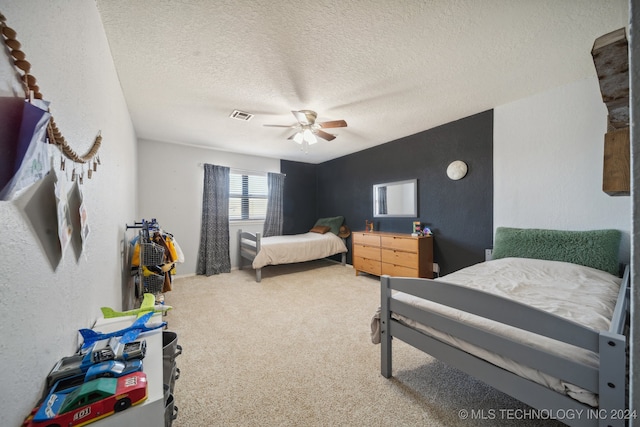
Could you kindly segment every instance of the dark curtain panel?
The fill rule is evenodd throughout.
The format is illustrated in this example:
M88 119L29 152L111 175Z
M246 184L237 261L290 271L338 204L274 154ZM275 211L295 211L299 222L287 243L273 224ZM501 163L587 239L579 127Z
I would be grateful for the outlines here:
M196 274L209 276L215 274L230 272L231 268L229 248L229 175L230 169L227 167L204 164L204 180L203 201L201 235Z
M276 236L282 235L283 225L283 199L285 175L277 173L268 173L268 197L266 217L263 230L263 237Z

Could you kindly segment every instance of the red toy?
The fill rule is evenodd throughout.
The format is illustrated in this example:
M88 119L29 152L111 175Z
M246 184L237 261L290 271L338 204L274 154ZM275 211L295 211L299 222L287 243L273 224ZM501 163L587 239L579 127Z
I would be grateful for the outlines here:
M83 426L142 402L147 399L147 378L143 372L137 372L118 378L99 378L77 386L58 391L55 385L39 406L35 408L22 424L23 427Z

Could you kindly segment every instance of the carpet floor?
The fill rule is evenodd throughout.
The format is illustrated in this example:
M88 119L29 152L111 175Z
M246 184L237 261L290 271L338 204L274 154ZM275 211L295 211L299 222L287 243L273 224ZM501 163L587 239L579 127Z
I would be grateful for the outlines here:
M375 276L355 275L352 268L324 260L306 263L263 268L261 283L256 283L253 270L247 269L208 277L198 276L179 278L174 281L172 291L165 294L166 303L175 307L167 314L168 329L177 333L183 352L176 360L181 375L175 384L174 397L178 412L173 427L236 426L563 426L514 399L398 340L393 341L393 378L386 379L380 375L380 346L370 342L370 321L380 301L379 279Z

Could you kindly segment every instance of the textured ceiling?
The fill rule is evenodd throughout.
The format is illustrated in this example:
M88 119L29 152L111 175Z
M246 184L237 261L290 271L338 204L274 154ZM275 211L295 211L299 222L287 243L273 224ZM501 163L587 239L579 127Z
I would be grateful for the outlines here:
M96 0L137 136L141 138L311 163L319 163L438 126L567 83L596 75L590 52L595 38L628 24L628 0L396 0L313 0ZM291 110L315 109L319 121L345 119L349 127L327 130L338 137L330 142L321 140L305 153L289 138L291 129L266 127L262 124L295 124ZM228 118L235 108L256 115L248 122Z

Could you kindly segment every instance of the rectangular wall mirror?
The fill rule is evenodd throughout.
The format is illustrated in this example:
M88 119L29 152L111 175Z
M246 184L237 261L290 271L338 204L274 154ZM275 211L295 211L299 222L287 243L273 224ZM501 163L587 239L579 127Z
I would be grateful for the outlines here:
M373 207L374 217L417 217L417 179L378 184L373 185Z

